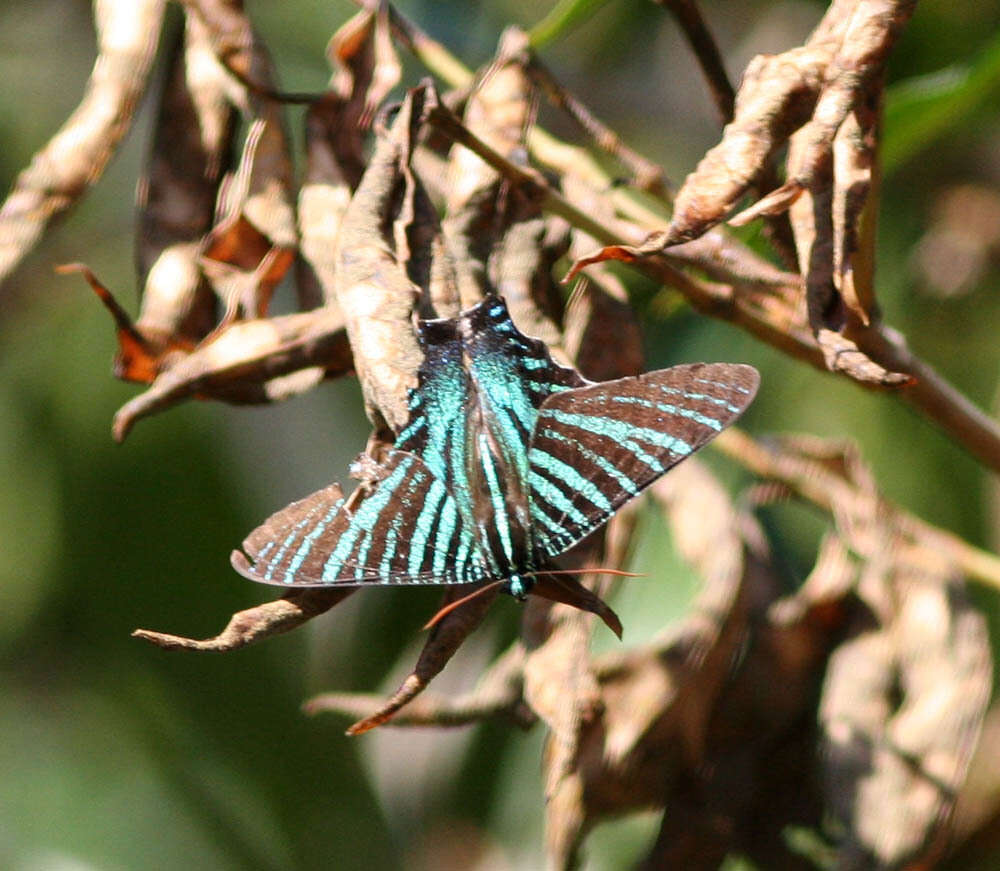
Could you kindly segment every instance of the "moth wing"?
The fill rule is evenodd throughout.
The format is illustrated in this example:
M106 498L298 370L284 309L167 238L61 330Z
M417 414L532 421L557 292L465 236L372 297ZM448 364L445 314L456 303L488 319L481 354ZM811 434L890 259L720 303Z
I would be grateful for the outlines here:
M743 412L755 396L760 376L753 367L737 364L691 364L553 394L541 406L529 450L529 486L536 552L549 558L563 552L605 523L617 509L712 439Z

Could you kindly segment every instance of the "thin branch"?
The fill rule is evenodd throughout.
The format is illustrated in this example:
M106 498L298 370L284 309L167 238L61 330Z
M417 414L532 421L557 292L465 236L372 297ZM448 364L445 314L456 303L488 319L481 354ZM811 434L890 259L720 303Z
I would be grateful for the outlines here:
M622 141L616 133L599 119L573 94L564 87L535 55L529 54L525 68L536 85L545 91L553 105L563 110L603 150L613 156L632 171L636 187L662 199L670 201L664 169L635 151Z
M737 428L730 428L715 439L714 445L732 459L758 476L775 480L786 486L793 492L828 512L834 513L837 508L837 494L842 492L843 481L820 462L813 462L798 456L792 457L780 451L769 448ZM885 503L900 528L933 543L936 551L945 553L967 577L1000 591L1000 557L987 551L977 548L955 535L932 525L889 503Z
M523 683L524 650L520 643L516 643L497 658L472 691L450 698L430 693L411 700L384 724L397 727L414 726L459 727L498 717L506 717L522 728L529 728L539 719L523 701ZM385 708L385 699L377 694L357 693L324 693L309 700L303 706L303 711L310 715L328 712L346 714L367 723Z
M657 3L672 13L685 35L703 72L722 124L727 124L733 117L735 97L735 92L724 66L717 44L707 27L694 0L656 0Z
M167 650L178 650L182 649L215 652L226 652L246 646L264 638L290 631L330 609L357 589L353 587L331 589L311 588L294 591L282 598L235 613L223 631L211 638L200 640L142 629L135 630L132 635Z

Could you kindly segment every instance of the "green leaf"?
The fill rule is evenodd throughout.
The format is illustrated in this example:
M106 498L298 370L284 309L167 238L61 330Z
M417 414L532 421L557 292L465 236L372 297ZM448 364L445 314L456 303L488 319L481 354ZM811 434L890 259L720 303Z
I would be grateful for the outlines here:
M606 4L609 0L558 0L546 16L529 31L529 38L532 48L537 49L559 37L582 21L590 18L597 9Z
M955 127L993 103L1000 91L1000 35L985 46L970 63L952 66L932 73L903 80L889 89L887 95L882 153L883 168L887 175L952 131Z

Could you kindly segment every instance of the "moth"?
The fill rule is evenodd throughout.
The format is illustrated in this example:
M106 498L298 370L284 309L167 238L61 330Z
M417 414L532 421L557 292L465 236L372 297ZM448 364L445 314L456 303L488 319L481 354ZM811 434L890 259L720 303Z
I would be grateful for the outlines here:
M409 399L409 419L376 471L368 496L352 509L336 484L278 511L249 535L231 561L236 570L251 580L285 586L470 585L474 594L491 584L520 600L532 593L596 613L620 636L619 619L601 599L554 566L554 560L604 524L622 506L732 423L751 404L760 379L752 366L725 363L684 365L608 382L590 383L575 370L555 364L544 344L518 331L502 299L493 295L455 318L422 321L418 329L425 356Z

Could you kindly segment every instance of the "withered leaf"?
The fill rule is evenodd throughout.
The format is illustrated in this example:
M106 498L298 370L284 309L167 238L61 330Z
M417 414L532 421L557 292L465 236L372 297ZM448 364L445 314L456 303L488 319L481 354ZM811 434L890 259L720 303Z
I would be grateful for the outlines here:
M412 321L420 291L407 274L407 250L399 250L407 229L395 226L401 218L405 221L407 208L398 195L409 174L408 166L423 110L427 90L423 87L410 90L390 129L381 132L369 165L348 207L339 233L337 251L337 299L344 313L368 414L378 430L385 424L397 432L408 419L407 391L416 385L416 373L421 357Z
M66 210L98 180L118 144L127 132L146 84L150 66L155 56L165 5L164 0L107 0L94 6L98 54L81 103L60 130L33 158L31 164L20 173L0 210L0 282L5 278L36 243L52 219Z
M195 15L187 14L184 29L172 49L169 72L159 101L159 111L145 170L137 188L137 220L136 249L141 300L136 326L140 333L167 336L182 343L196 344L212 330L216 321L216 298L200 270L199 257L202 239L212 225L218 187L228 163L235 127L235 111L226 98L227 76L213 57L204 25Z

